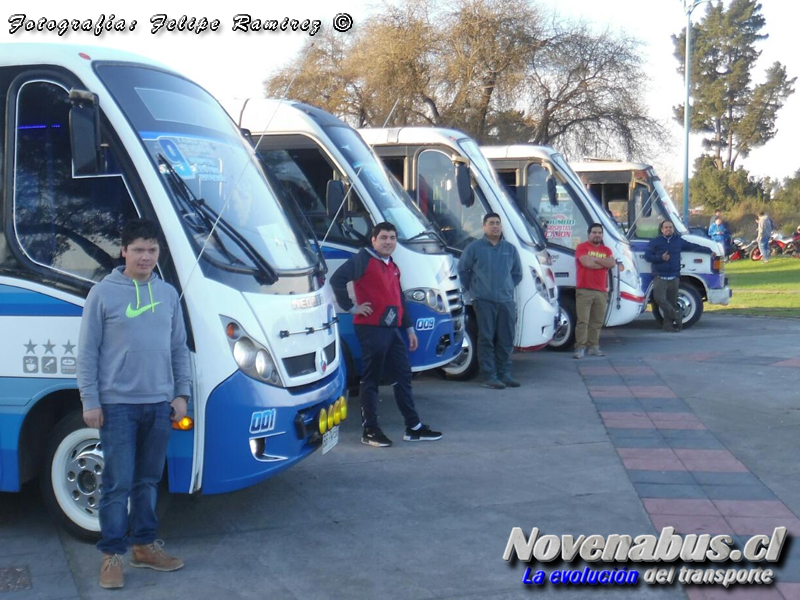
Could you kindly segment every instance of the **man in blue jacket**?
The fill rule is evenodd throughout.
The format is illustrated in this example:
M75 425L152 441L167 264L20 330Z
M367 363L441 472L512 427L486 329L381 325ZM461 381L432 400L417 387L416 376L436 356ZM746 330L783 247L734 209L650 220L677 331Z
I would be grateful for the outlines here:
M521 262L517 249L510 243L502 239L502 224L499 214L487 213L483 219L484 237L469 244L460 258L458 268L463 289L472 294L478 325L478 358L484 378L482 385L492 389L503 389L507 387L519 387L519 383L511 377L511 357L515 330L516 314L514 291L522 278Z
M644 257L647 261L651 263L654 276L653 298L658 306L663 317L663 322L662 326L664 331L681 331L683 322L683 315L678 305L678 297L681 267L681 252L685 250L714 255L711 249L687 241L675 234L673 222L666 220L661 223L660 231L661 235L649 241Z

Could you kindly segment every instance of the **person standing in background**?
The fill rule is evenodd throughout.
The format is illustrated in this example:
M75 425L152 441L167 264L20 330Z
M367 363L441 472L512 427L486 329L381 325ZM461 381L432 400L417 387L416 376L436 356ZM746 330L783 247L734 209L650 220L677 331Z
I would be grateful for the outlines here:
M576 342L573 358L582 359L587 348L589 355L604 356L599 345L600 332L605 321L608 298L608 271L616 265L612 250L603 244L604 229L600 223L592 223L588 229L588 241L579 244L575 249L576 272Z

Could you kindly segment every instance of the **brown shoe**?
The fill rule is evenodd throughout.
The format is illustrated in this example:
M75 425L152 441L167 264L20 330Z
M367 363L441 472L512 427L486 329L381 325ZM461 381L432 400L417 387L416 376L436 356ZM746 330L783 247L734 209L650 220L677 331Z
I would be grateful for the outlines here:
M130 565L134 567L150 568L159 571L165 571L165 572L178 570L184 566L182 559L170 556L162 550L164 543L162 540L155 540L154 543L147 545L133 545L132 554Z
M115 554L104 554L101 570L99 582L100 587L110 589L122 588L124 585L123 567L122 556Z

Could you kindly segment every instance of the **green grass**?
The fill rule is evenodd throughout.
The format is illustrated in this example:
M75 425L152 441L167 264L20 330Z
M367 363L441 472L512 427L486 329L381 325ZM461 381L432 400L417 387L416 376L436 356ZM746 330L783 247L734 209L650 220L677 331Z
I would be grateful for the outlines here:
M726 306L705 304L705 311L725 311L725 314L736 314L796 318L800 318L800 259L788 257L774 257L766 264L748 259L726 263L725 268L733 294L730 304Z

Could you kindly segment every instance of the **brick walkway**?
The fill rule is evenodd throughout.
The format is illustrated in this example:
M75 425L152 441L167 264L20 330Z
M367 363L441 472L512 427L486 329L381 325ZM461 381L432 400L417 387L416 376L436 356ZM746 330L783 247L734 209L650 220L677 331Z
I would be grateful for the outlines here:
M644 360L596 360L580 365L579 370L621 460L656 529L671 526L680 534L732 534L738 548L742 549L747 538L756 534L772 534L775 527L786 526L790 536L777 566L771 563L760 565L775 570L777 582L771 586L735 585L729 590L719 586L684 586L690 600L712 600L718 598L757 600L800 600L800 550L791 538L800 535L800 519L708 430L692 410ZM661 356L661 360L708 360L715 355L703 354L690 356ZM800 367L800 360L791 359L773 366ZM733 568L736 562L710 564L706 567Z

